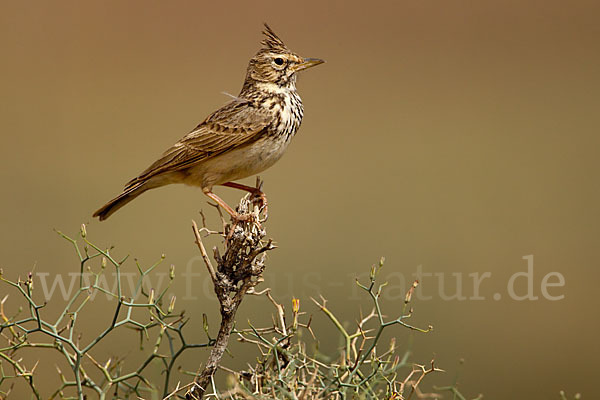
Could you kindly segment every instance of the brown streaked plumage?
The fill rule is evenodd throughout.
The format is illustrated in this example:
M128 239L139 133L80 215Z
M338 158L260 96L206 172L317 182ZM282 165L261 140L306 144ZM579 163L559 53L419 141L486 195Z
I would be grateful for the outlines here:
M182 183L200 187L207 196L214 200L236 219L244 219L212 191L213 186L221 185L257 193L266 202L264 194L256 189L232 182L258 173L269 167L279 159L299 127L303 116L302 102L296 91L297 72L325 62L319 59L304 58L288 49L278 36L265 23L263 46L249 62L245 80L240 94L229 103L210 115L192 131L170 148L155 162L137 177L128 182L123 192L93 214L103 220L147 190L174 183Z

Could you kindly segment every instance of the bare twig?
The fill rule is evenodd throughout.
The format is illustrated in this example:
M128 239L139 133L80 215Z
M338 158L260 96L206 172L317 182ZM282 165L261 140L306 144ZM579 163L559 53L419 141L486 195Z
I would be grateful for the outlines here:
M214 268L207 253L201 238L196 222L192 219L192 226L195 237L195 241L199 248L203 259L206 265L214 285L217 283L217 276Z

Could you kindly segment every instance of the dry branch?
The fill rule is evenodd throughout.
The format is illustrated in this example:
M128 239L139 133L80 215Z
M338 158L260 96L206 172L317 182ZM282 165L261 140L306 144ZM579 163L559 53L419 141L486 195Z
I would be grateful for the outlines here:
M244 296L262 281L262 273L264 269L264 261L266 252L275 248L271 241L263 241L266 233L259 221L261 210L258 205L261 199L254 199L249 194L240 201L237 211L242 214L251 214L254 218L250 221L233 223L225 226L221 235L225 238L223 256L216 246L213 250L217 268L215 269L207 253L202 240L201 232L216 234L204 227L199 231L196 221L191 221L195 239L212 280L215 293L220 305L221 322L218 334L205 366L186 395L186 399L201 399L219 365L221 359L228 345L229 340L235 321L235 316Z

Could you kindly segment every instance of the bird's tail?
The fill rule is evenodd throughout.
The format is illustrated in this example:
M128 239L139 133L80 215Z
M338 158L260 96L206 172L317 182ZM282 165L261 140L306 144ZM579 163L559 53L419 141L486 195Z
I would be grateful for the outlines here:
M146 182L143 182L128 188L121 194L107 203L93 214L93 217L99 217L100 222L101 221L106 219L119 209L127 204L143 193L151 188Z

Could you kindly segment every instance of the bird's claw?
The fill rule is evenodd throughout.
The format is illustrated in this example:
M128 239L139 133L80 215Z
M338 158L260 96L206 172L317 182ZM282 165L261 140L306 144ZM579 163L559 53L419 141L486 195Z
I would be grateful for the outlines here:
M255 224L259 230L263 229L261 222L265 222L260 220L256 214L252 213L247 213L241 214L236 212L236 215L231 215L231 219L232 223L231 223L227 237L227 242L232 237L236 227L240 222L251 223Z
M243 213L245 214L236 213L236 215L232 215L232 220L234 224L236 224L240 222L256 222L259 220L258 219L255 214L251 213Z

